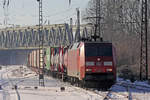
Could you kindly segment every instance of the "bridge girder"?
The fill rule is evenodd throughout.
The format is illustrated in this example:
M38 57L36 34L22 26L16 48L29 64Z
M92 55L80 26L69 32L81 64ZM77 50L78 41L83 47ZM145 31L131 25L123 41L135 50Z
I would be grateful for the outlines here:
M25 47L35 47L39 45L38 40L39 42L38 29L39 28L32 27L30 27L25 28L15 28L13 30L11 29L0 30L0 48L8 48ZM43 28L44 42L44 46L53 46L68 45L73 43L78 30L78 29L75 25L72 29L68 24L63 24L65 25L54 25L51 27L50 27L47 26ZM86 25L82 25L81 28L80 33L81 31L81 36L86 37L87 37L88 30L92 30L89 27L85 29Z

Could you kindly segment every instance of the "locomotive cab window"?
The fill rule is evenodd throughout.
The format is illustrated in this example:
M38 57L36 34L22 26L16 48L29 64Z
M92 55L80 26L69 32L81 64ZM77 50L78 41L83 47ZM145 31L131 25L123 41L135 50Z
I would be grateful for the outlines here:
M85 47L85 56L89 57L88 56L90 57L97 56L112 56L112 45L98 44L99 43L95 44L86 44Z

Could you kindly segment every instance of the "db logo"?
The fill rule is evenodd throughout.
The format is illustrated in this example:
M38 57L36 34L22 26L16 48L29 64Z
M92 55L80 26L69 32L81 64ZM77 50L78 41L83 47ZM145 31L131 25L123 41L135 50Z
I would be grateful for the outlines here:
M102 59L99 58L96 60L100 61Z

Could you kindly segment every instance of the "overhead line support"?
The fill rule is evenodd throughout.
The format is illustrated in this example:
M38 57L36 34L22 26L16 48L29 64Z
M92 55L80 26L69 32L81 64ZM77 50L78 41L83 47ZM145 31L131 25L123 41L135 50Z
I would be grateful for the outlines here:
M43 17L42 4L42 0L37 0L39 3L39 86L44 86L44 56L43 41L44 37L43 32Z
M148 33L147 29L148 25L147 10L147 0L142 0L142 4L141 11L142 15L141 24L141 50L140 65L140 80L142 80L146 79L147 81L148 77L148 53L147 38L147 31Z

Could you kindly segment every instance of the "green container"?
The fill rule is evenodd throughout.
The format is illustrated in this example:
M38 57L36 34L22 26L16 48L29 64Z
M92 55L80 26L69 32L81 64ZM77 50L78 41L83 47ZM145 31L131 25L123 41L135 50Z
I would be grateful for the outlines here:
M49 70L50 70L51 60L50 52L50 48L49 46L46 50L46 69Z

